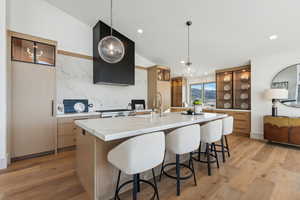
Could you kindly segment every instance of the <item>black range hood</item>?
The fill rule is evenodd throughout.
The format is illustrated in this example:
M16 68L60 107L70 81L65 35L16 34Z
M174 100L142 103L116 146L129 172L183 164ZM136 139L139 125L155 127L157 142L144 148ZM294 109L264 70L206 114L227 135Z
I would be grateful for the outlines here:
M101 39L105 37L110 35L110 26L101 21L100 21L93 27L93 80L94 84L100 84L123 85L135 85L135 43L131 40L117 31L113 29L113 35L122 41L124 45L125 49L125 54L122 60L118 63L111 64L106 62L102 60L98 52L98 44Z

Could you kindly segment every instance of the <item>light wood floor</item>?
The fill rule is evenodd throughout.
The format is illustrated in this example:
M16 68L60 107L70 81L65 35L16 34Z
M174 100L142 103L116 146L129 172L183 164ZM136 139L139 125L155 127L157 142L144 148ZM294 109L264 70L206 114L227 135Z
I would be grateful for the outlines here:
M175 188L175 181L164 176L162 180L159 184L159 189L161 200L197 200L206 199L235 200L239 199L244 200L296 200L300 199L300 150L296 148L286 147L248 139L244 137L233 136L228 139L231 147L231 156L224 165L222 162L220 170L214 167L212 177L207 176L206 164L195 163L197 174L198 186L194 186L192 179L186 181L182 183L182 193L180 197L176 197ZM56 156L52 155L14 163L7 169L0 171L0 200L84 200L88 199L76 176L75 167L75 151L61 153ZM151 195L152 190L148 187L142 186L142 191L140 199L147 200ZM125 199L131 199L129 194L120 195Z

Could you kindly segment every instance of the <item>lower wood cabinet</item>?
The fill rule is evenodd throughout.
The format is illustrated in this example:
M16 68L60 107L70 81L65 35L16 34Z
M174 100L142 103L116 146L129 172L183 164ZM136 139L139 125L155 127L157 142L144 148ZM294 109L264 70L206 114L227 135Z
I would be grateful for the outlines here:
M78 128L74 122L76 120L90 119L95 118L99 118L99 116L91 116L89 117L74 117L58 118L57 121L57 148L60 149L68 147L71 147L76 145L76 135L80 129L81 128Z
M226 114L234 117L234 133L239 135L250 136L251 128L251 112L249 111L242 111L228 110L204 109L203 112L218 113L222 114ZM171 112L180 112L188 110L190 108L178 107L172 107L171 110Z
M300 145L300 118L287 117L283 116L276 117L270 116L264 116L264 139L271 141L290 144Z

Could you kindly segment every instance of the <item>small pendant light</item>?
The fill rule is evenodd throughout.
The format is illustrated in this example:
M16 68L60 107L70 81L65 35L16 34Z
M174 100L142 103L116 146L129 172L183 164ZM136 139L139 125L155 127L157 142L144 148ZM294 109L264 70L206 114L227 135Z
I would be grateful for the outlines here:
M194 75L191 73L193 73L192 62L190 60L190 26L192 25L192 21L187 21L186 24L188 28L188 49L187 47L188 51L187 60L185 63L184 75L185 74L187 75L185 76L190 76Z
M98 44L98 51L100 56L105 62L110 63L116 63L120 62L123 58L124 57L125 51L124 45L121 40L114 36L113 35L113 29L112 24L113 26L112 20L113 22L112 15L112 10L113 4L112 0L111 0L110 9L110 26L111 30L110 31L110 35L103 38L102 38Z

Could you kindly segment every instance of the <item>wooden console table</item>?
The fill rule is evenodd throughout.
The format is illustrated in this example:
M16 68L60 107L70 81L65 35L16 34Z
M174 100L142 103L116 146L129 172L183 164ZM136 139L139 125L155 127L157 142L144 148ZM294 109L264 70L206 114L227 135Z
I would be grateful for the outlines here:
M270 141L284 143L298 145L300 145L300 118L283 116L274 117L272 116L264 116L264 138Z

